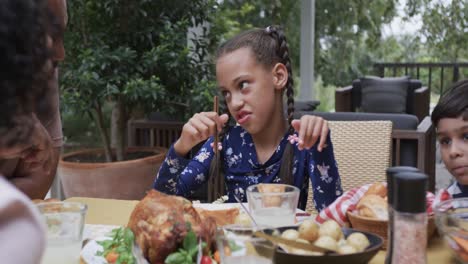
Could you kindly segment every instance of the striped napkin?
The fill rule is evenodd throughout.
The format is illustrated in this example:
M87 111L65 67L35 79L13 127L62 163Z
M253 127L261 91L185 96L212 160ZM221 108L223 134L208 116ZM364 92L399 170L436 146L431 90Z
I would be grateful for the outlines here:
M322 223L328 220L334 220L342 226L349 226L349 225L346 213L349 211L354 211L360 199L361 199L372 184L366 184L366 185L352 189L346 192L318 214L315 219L318 223ZM427 192L426 197L426 203L427 211L429 215L433 214L433 205L445 200L450 199L450 195L443 190L438 193L437 197L432 192Z

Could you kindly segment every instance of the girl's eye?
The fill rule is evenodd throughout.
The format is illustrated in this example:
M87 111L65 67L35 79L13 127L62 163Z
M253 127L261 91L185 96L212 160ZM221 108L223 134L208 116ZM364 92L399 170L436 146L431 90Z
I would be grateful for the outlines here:
M463 136L463 140L468 141L468 133L464 133Z
M246 88L248 86L248 82L246 81L241 81L239 84L239 88L242 89Z
M449 145L451 141L449 138L440 138L439 140L439 144L442 145Z

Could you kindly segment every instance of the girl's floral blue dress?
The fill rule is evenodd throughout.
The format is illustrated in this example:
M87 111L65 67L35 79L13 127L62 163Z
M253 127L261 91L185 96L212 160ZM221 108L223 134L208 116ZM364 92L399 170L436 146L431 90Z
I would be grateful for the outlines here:
M222 141L221 158L223 162L227 194L229 198L228 202L235 202L234 193L246 201L246 195L245 191L248 186L260 183L280 183L279 172L282 157L286 144L290 144L287 132L275 151L268 161L263 164L258 163L255 147L251 135L240 126L234 126L226 134ZM315 206L319 212L342 194L341 184L331 142L329 133L327 137L327 146L320 153L315 146L309 150L300 150L294 145L294 158L293 162L294 185L301 190L298 208L305 209L308 192L309 178L312 182ZM214 155L213 148L209 145L214 141L211 136L191 160L177 155L172 145L154 183L154 188L165 193L186 196L191 194L204 183L208 180L210 164Z

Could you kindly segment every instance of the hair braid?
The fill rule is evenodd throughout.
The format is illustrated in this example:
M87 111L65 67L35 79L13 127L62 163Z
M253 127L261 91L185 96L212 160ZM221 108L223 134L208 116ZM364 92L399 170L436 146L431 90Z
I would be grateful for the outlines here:
M286 84L287 106L288 106L287 110L289 129L290 134L294 133L294 130L291 124L293 119L294 111L294 80L292 72L291 60L289 54L289 50L285 34L281 29L275 26L269 26L266 30L277 42L277 54L281 61L286 67L288 72L288 79Z
M288 79L286 84L287 106L288 106L287 110L289 129L288 128L289 134L294 134L294 128L292 127L292 123L294 111L294 100L293 79L291 63L287 41L283 31L279 28L275 26L270 26L266 28L266 32L272 36L277 42L277 47L276 51L277 55L280 59L280 62L286 66L288 73ZM284 183L289 184L294 184L293 173L293 166L294 160L293 149L291 144L287 144L283 154L283 157L279 173L279 176Z

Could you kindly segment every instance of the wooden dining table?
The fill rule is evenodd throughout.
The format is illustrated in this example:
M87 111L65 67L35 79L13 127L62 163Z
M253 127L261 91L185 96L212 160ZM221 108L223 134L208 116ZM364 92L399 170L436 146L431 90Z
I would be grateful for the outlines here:
M128 223L131 213L136 205L139 201L108 199L92 198L78 197L67 198L66 201L75 202L79 202L87 204L88 208L85 222L86 224L101 225L113 225L124 226ZM436 235L429 242L427 250L427 263L432 264L438 264L457 263L451 254L450 250L441 237ZM380 250L378 253L369 263L374 264L380 264L385 262L386 250Z

